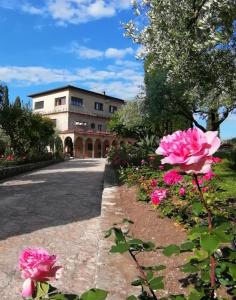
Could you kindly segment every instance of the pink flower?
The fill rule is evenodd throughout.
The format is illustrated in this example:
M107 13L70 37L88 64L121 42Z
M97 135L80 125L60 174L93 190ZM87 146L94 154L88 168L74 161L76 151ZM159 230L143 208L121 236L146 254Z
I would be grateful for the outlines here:
M8 155L6 159L8 161L13 161L14 160L14 156L12 155Z
M181 169L187 173L206 173L211 170L212 156L217 150L220 146L220 140L217 136L218 132L214 131L203 132L197 128L191 128L185 131L177 131L171 135L164 136L161 141L156 153L165 156L165 158L161 160L162 164L168 163L169 164L175 165L175 164L179 165Z
M163 164L162 166L161 164L159 167L160 170L163 170L164 168Z
M186 195L186 192L184 187L180 187L179 191L179 195L183 197L184 196Z
M19 267L21 271L21 278L26 279L23 284L22 295L24 297L32 297L34 290L35 282L40 281L40 282L49 281L49 280L57 277L58 273L62 268L59 266L54 266L56 262L57 258L55 255L51 255L45 250L41 248L26 248L21 254L19 258Z
M157 205L159 205L161 201L167 197L167 189L163 189L159 188L161 189L157 189L151 194L151 198L152 204Z
M145 159L141 160L141 164L144 165L145 164L145 160L143 160Z
M157 179L152 179L151 181L151 185L152 187L156 187L158 182Z
M217 175L211 171L207 172L203 177L203 179L207 180L208 181L215 177Z
M208 187L202 187L202 192L204 193L208 191Z
M183 178L179 173L177 170L171 170L167 172L166 172L163 177L164 182L169 185L173 185L179 183Z
M200 178L198 178L198 183L200 186L203 185L204 181ZM197 186L196 181L194 180L192 180L192 184L195 186Z
M212 157L213 164L214 163L221 163L222 161L223 160L219 157Z

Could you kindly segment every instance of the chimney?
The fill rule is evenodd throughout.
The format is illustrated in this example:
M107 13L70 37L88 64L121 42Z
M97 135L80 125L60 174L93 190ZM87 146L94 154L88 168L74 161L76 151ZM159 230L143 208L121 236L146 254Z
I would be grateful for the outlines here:
M106 96L106 91L103 91L104 96Z

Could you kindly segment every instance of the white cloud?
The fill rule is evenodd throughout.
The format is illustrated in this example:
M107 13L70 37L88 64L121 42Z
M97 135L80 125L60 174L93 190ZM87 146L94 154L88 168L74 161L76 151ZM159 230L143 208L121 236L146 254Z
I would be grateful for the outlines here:
M43 8L39 8L31 5L28 3L26 5L25 3L22 7L22 11L26 12L30 14L37 15L43 15L45 14L45 10Z
M70 46L68 47L55 47L54 49L67 53L71 53L75 54L77 58L90 59L103 59L101 58L114 59L120 60L122 59L126 56L128 55L132 55L136 52L130 47L124 49L110 48L103 50L94 49L87 47L83 46L76 42L72 42Z
M67 51L70 53L74 53L78 58L93 59L99 59L103 57L104 55L103 51L98 50L89 48L84 46L80 46L80 45L76 43L72 43L72 44L69 50Z
M100 19L106 17L111 17L115 15L118 11L130 8L130 0L113 0L109 1L103 0L44 0L44 4L41 8L33 6L29 1L25 4L21 6L22 10L30 14L43 14L51 16L55 20L57 24L62 25L69 23L75 24L84 23L94 20ZM0 2L7 2L7 0L0 0Z
M143 75L141 71L126 69L108 70L110 69L98 70L90 67L86 68L75 69L71 71L65 69L47 68L39 66L29 66L25 67L13 66L0 66L0 78L4 78L4 82L9 83L14 86L21 86L38 85L56 83L62 84L74 82L79 86L87 87L87 88L101 91L105 90L108 94L126 99L130 99L135 97L139 90L139 86L143 84Z
M108 48L105 52L105 56L108 58L112 58L121 59L127 55L131 55L134 54L134 50L130 47L129 48L121 49L112 48Z

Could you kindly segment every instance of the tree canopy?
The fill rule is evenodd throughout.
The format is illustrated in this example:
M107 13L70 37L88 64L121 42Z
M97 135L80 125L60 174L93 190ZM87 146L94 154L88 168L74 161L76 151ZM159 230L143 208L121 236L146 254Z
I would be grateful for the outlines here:
M143 45L145 58L152 56L152 61L149 66L149 69L154 69L160 68L166 72L166 82L175 86L181 86L182 90L182 95L176 99L175 105L185 116L190 121L200 128L202 127L194 117L194 114L198 114L203 118L207 119L212 118L207 124L211 124L211 129L216 130L220 125L236 107L236 80L235 63L236 53L235 49L236 43L236 9L235 0L227 0L223 1L213 0L183 0L179 1L171 0L144 0L140 1L134 1L134 7L137 14L137 20L130 21L126 26L126 32L128 36L132 37L134 41Z

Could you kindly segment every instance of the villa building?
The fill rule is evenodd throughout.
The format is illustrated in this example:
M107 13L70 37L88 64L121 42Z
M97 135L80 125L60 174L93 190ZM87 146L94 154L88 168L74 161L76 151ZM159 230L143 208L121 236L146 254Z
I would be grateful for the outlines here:
M103 94L82 89L71 85L61 87L29 95L32 99L33 111L48 117L54 121L57 130L63 142L64 151L70 155L75 157L82 158L91 157L95 158L106 157L107 151L110 146L118 146L125 141L118 138L107 129L107 124L113 113L123 105L124 105L124 100Z

